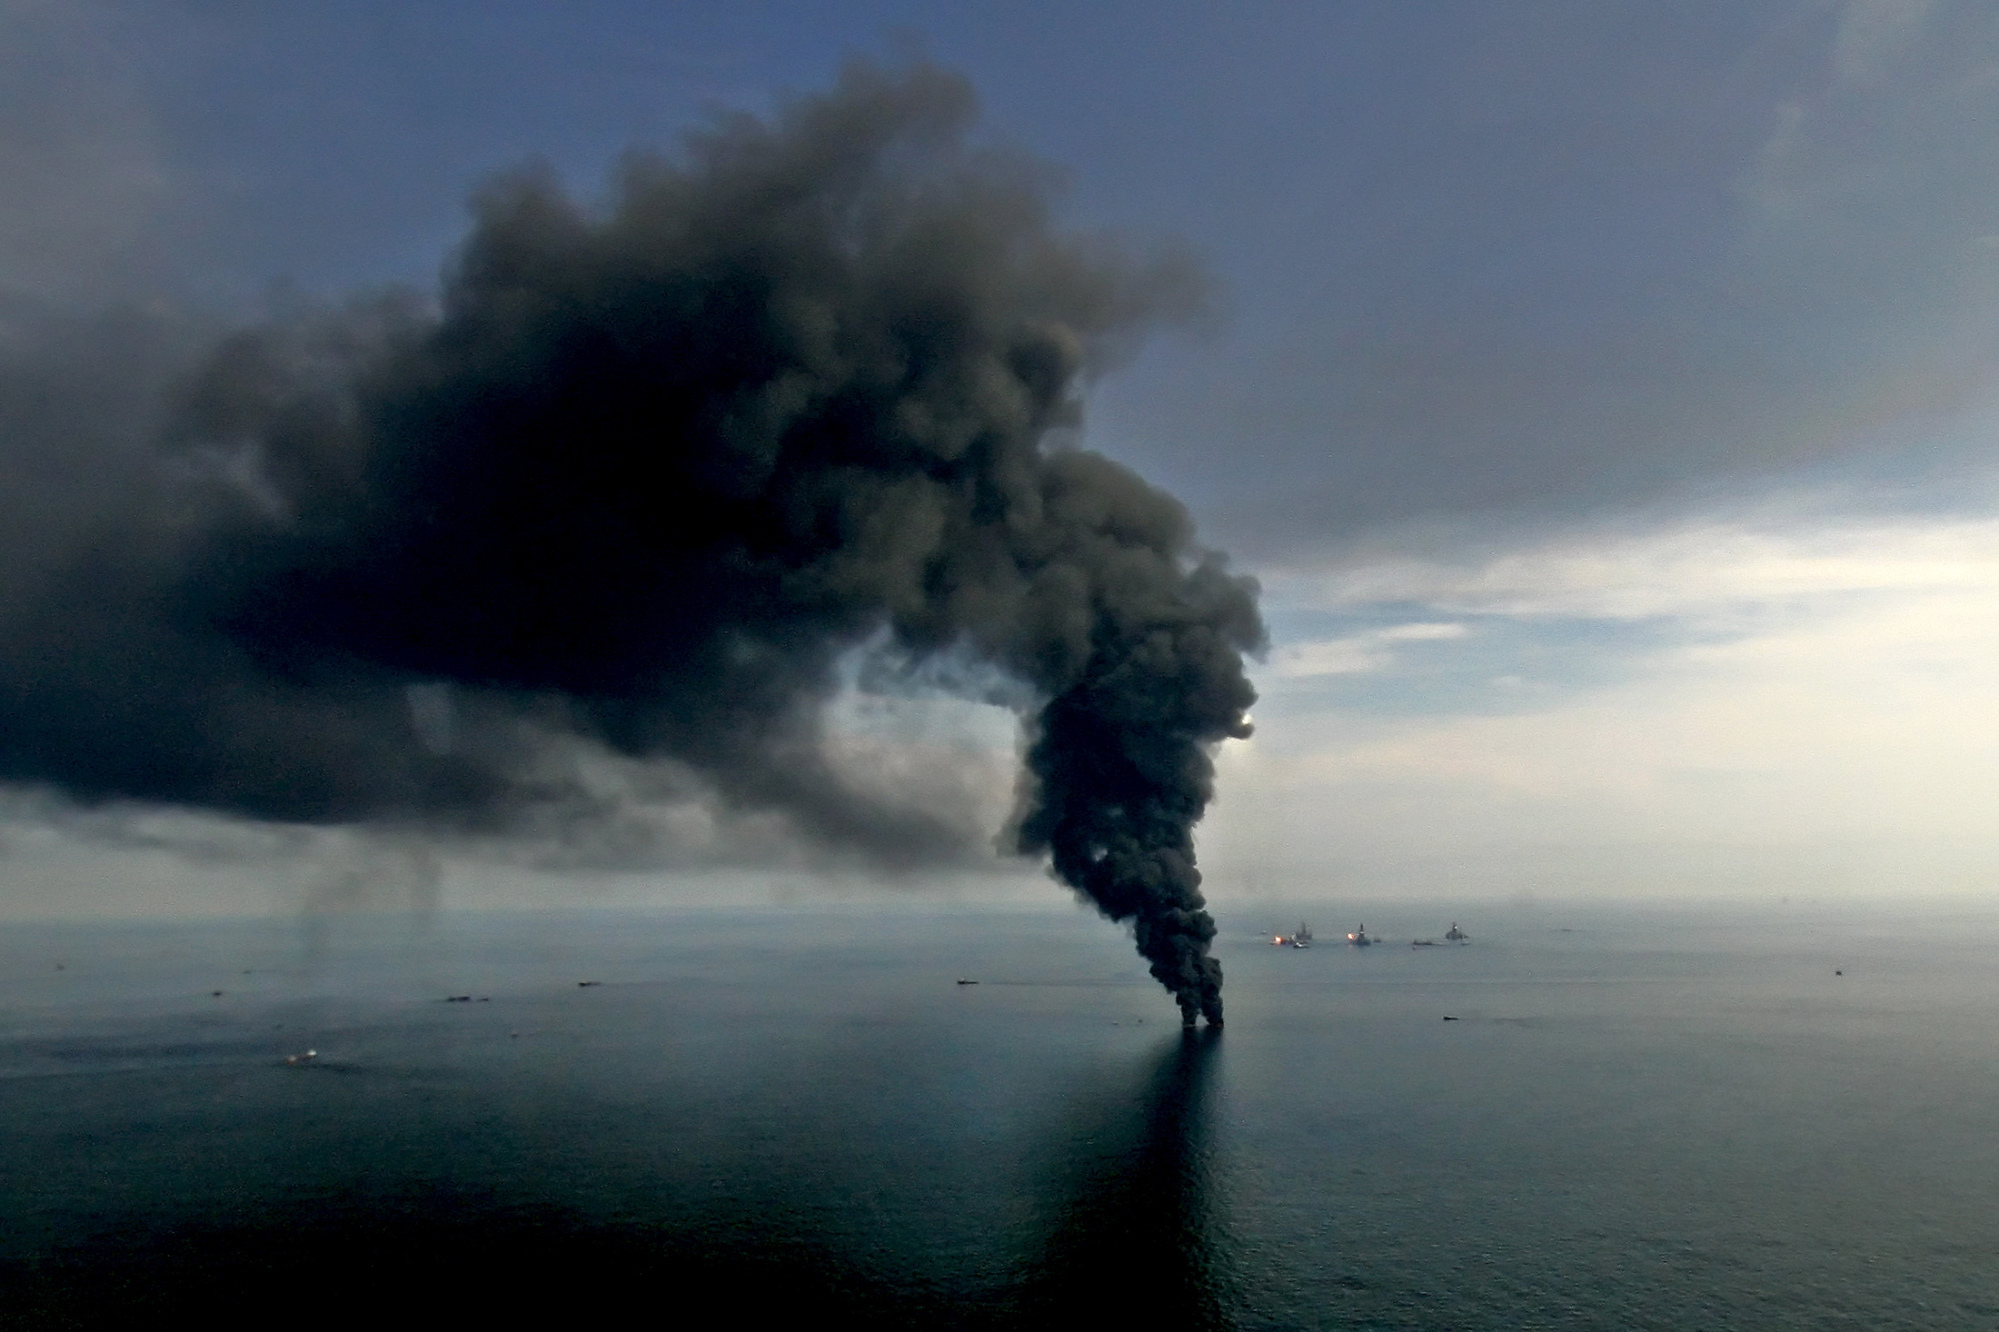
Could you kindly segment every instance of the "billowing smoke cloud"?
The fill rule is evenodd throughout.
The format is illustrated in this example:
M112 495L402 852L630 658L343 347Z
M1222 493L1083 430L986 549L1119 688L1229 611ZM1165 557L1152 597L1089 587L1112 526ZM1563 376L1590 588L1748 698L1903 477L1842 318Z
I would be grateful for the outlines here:
M1252 586L1198 546L1183 507L1120 466L1070 445L1081 379L1196 294L1183 263L1147 260L1050 226L1041 171L966 142L974 104L961 79L923 66L891 73L856 65L829 95L792 103L771 122L740 117L692 140L682 158L629 161L612 207L593 213L532 172L489 187L435 309L393 299L233 337L181 384L151 484L94 513L62 562L0 606L0 777L58 785L81 799L138 799L304 823L420 821L505 829L578 793L552 754L582 742L699 774L732 809L779 812L809 838L905 864L956 854L965 830L923 808L863 795L828 762L820 726L845 654L870 643L911 668L970 657L1021 685L1028 747L1012 841L1137 934L1140 949L1192 1019L1222 1011L1191 834L1212 793L1211 747L1248 731L1241 653L1263 642Z

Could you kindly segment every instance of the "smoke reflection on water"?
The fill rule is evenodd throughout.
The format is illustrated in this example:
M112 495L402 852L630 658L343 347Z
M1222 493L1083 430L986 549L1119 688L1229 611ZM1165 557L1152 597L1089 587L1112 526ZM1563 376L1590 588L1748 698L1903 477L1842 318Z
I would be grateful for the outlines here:
M874 1226L834 1235L798 1225L810 1208L762 1205L748 1194L717 1210L682 1196L664 1176L650 1210L604 1214L536 1199L533 1183L475 1169L457 1176L396 1167L391 1143L370 1153L382 1171L311 1198L251 1186L252 1195L216 1210L144 1207L84 1240L0 1272L0 1321L9 1326L119 1326L136 1314L200 1315L309 1301L331 1317L394 1309L403 1314L573 1317L622 1311L632 1302L742 1300L768 1319L839 1317L877 1327L1064 1327L1138 1321L1157 1329L1226 1327L1234 1304L1211 1141L1222 1032L1211 1028L1181 1033L1129 1064L1086 1079L1071 1093L1069 1113L1035 1136L1023 1182L1031 1220L966 1269L931 1269L903 1235L912 1218L878 1217Z
M1058 1217L1010 1303L1015 1316L1036 1321L1130 1321L1157 1328L1225 1326L1231 1302L1226 1249L1219 1224L1210 1110L1222 1047L1220 1028L1186 1031L1155 1056L1141 1078L1137 1115L1095 1112L1095 1139L1113 1144L1110 1153L1085 1156L1064 1168L1044 1196L1060 1200Z

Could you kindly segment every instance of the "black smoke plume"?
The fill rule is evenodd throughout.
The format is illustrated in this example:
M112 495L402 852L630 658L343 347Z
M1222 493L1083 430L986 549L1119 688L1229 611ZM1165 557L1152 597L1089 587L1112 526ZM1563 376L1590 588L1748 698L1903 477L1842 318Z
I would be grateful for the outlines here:
M112 498L83 507L65 558L0 601L0 777L58 785L81 800L138 799L296 822L424 821L503 829L578 792L547 755L553 736L697 772L732 809L778 811L809 838L907 863L955 853L963 831L925 812L858 794L826 758L820 717L846 653L871 644L913 667L970 656L1026 687L1026 766L1013 838L1114 920L1132 920L1140 948L1189 1019L1222 1012L1191 834L1212 793L1211 748L1248 732L1242 652L1263 642L1252 585L1198 545L1183 507L1121 466L1072 446L1080 384L1153 321L1183 312L1195 291L1184 263L1145 259L1050 225L1045 172L968 140L974 104L964 81L936 69L851 67L832 93L717 124L675 158L631 158L609 208L588 210L532 171L488 187L436 305L389 299L229 337L181 382L145 487L79 482Z

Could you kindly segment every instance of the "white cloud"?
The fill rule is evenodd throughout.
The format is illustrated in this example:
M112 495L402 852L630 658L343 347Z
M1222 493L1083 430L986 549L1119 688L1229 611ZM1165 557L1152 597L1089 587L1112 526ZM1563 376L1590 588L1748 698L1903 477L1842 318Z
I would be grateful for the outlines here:
M1648 532L1572 535L1482 559L1442 560L1394 558L1319 572L1279 572L1266 579L1274 601L1319 609L1346 610L1384 603L1422 603L1442 613L1626 621L1660 617L1721 618L1807 607L1857 594L1999 591L1999 520L1944 522L1909 520L1835 523L1819 526L1707 522Z
M1323 878L1327 865L1367 866L1371 881L1417 889L1444 864L1459 882L1499 884L1531 862L1547 891L1702 891L1735 867L1758 867L1735 890L1808 891L1821 881L1849 889L1959 890L1999 881L1999 842L1991 812L1999 790L1999 521L1902 522L1782 529L1712 523L1591 540L1576 537L1472 562L1394 560L1281 583L1324 607L1358 611L1377 602L1515 619L1514 629L1580 655L1596 649L1564 637L1572 620L1660 619L1688 630L1621 664L1621 676L1563 690L1493 690L1494 709L1354 713L1320 703L1285 716L1266 706L1260 737L1222 750L1221 803L1203 831L1203 856L1224 882L1242 865L1264 878Z
M1456 639L1464 636L1469 631L1460 623L1423 622L1402 624L1353 635L1286 646L1272 653L1271 666L1277 677L1291 679L1374 672L1386 669L1394 662L1393 646L1399 643Z
M1423 718L1376 735L1330 745L1292 760L1280 780L1339 789L1433 787L1459 809L1456 826L1463 830L1466 799L1485 807L1475 820L1483 833L1522 843L1555 838L1800 840L1857 835L1909 837L1983 832L1999 785L1999 696L1991 687L1991 662L1999 659L1999 606L1971 607L1952 596L1869 610L1718 647L1689 647L1668 655L1643 677L1527 714Z

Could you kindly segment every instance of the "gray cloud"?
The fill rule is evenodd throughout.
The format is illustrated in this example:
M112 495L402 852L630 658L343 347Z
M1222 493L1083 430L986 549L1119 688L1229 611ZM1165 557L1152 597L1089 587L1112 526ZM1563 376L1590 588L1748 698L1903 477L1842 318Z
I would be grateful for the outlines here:
M1248 237L1261 225L1253 197L1237 220L1244 319L1225 345L1155 351L1140 375L1106 385L1092 412L1099 437L1198 499L1208 524L1243 555L1278 560L1418 522L1530 528L1608 509L1681 505L1857 474L1908 488L1880 503L1937 503L1936 481L1987 468L1983 447L1942 427L1991 395L1999 346L1990 317L1999 282L1999 146L1973 129L1999 111L1999 29L1987 5L1774 4L1708 7L1521 5L1440 34L1420 59L1394 46L1400 32L1366 34L1390 71L1314 110L1341 127L1319 159L1296 162L1288 230L1316 226L1315 243L1276 248L1267 265Z
M167 159L152 109L132 74L130 54L118 37L113 11L94 3L45 3L38 0L0 0L0 176L8 185L0 195L0 297L12 302L104 299L145 281L171 217L186 203Z

